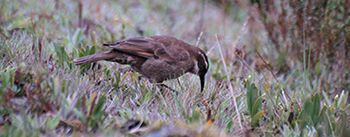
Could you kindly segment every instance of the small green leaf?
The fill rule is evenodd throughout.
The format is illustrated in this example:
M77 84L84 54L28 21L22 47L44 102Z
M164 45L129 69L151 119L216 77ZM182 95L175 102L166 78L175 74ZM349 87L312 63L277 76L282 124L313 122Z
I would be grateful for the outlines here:
M251 116L253 116L258 112L260 107L262 103L262 99L259 97L255 102L252 108L252 112Z
M233 125L232 119L231 118L227 125L226 130L226 132L230 132L231 129Z
M250 85L248 84L246 84L247 92L246 97L247 95L247 100L246 98L249 113L252 117L253 115L253 106L255 102L258 98L258 92L257 88L254 83Z
M319 76L321 72L321 62L319 60L316 65L316 75Z
M83 57L84 55L84 54L81 50L79 53L79 57Z
M56 115L54 118L48 121L48 125L51 130L57 127L59 123L59 115Z
M341 130L345 130L347 128L347 124L348 120L347 119L348 117L346 113L344 112L342 112L341 116L340 114L339 123L339 127L344 128Z
M339 129L337 123L334 121L331 122L333 130L333 131L335 134L336 135L339 133Z
M117 72L115 81L114 86L117 88L119 88L120 83L121 73L119 72Z
M122 78L120 81L125 81L125 80L128 75L130 75L130 73L126 73Z
M4 89L8 87L8 81L9 77L8 79L9 75L8 77L7 75L3 73L2 77L1 75L2 79L2 86Z
M224 107L228 106L227 105L231 100L229 97L227 100L226 98L226 102L225 100L222 106Z
M103 111L102 111L104 107L104 105L106 101L106 99L104 95L100 97L97 103L94 107L90 118L89 121L89 126L92 128L94 128L102 117L103 115Z
M9 30L21 28L27 28L31 23L31 18L27 17L24 17L23 14L21 15L14 20L16 21L11 22L13 23L9 25L7 29Z
M96 120L100 118L101 118L101 117L103 113L104 103L105 105L106 99L104 95L100 97L97 104L96 104L92 113L92 118Z
M97 46L97 43L96 34L94 30L91 35L92 44L93 46Z
M323 107L319 114L318 118L317 119L314 124L315 127L318 123L318 122L322 122L323 120L323 116L325 116L325 112L327 111L327 107Z
M8 123L6 122L2 130L2 133L5 135L9 135L10 131L10 129Z
M337 123L339 123L338 127L342 129L338 129L340 130L340 133L343 133L339 136L346 137L344 136L349 136L350 134L350 130L347 126L348 120L347 121L348 117L348 114L347 116L346 112L342 112L342 113L339 120L337 121L341 121Z
M251 126L254 127L258 127L259 125L259 119L263 116L265 112L263 111L258 112L256 115L255 114L251 121Z
M339 107L343 109L345 109L347 102L349 93L348 95L348 93L344 93L344 90L343 90L339 97L338 103L337 101L338 107Z
M62 58L61 50L60 49L58 44L54 42L53 41L54 48L57 56L60 61Z
M89 53L90 51L89 55L91 55L95 54L96 47L94 46L91 47Z
M62 90L61 84L59 78L55 77L53 81L53 86L52 84L53 92L55 94L53 94L56 99L57 97Z
M71 53L72 58L74 59L79 57L79 55L78 50L74 47L72 52Z
M312 115L310 115L312 119L312 122L315 124L317 123L317 120L319 116L320 110L320 96L317 92L314 97L312 99L313 102ZM315 126L317 125L313 125Z
M149 99L149 95L150 97L151 90L149 90L144 98L143 103L147 102Z
M94 105L95 101L95 100L97 97L97 93L95 92L93 92L90 98L88 106L89 106L88 111L89 112L91 111L91 107L92 109L95 104ZM89 115L91 115L90 113Z
M62 62L70 61L70 58L66 51L65 47L63 46L61 46L59 47L61 51L62 59L63 59Z

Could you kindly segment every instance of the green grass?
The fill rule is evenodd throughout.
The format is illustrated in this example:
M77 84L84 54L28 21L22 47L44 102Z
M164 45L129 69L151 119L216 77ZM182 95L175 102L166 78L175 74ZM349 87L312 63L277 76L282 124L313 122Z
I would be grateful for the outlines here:
M84 135L95 136L137 136L154 133L160 129L168 131L168 134L179 133L190 136L241 136L248 134L270 136L334 136L349 135L348 127L349 109L349 69L336 64L330 70L328 59L321 61L312 68L310 64L310 50L303 49L297 57L287 51L281 52L274 48L261 25L251 25L253 19L249 20L247 26L248 7L234 5L230 14L225 14L220 6L211 1L206 1L203 10L202 1L131 1L127 0L98 2L85 0L82 4L82 18L79 22L79 6L78 1L65 0L61 1L17 1L1 0L0 12L0 136L57 136L61 135L78 136ZM187 74L177 79L164 82L169 86L179 91L180 95L172 94L164 95L152 84L145 80L138 81L138 74L126 66L103 61L99 62L101 69L91 69L91 65L76 66L71 62L74 58L107 50L102 47L102 43L112 43L124 38L159 35L170 35L195 45L201 30L203 34L198 46L209 55L210 68L206 76L206 85L203 94L200 93L199 78L191 74ZM126 123L131 120L144 121L146 130L137 129L125 130ZM243 66L241 61L234 54L232 44L245 52L244 59L252 69ZM213 125L207 124L208 113L214 121ZM199 26L203 21L203 29ZM259 57L254 47L262 57ZM266 67L271 65L271 71Z

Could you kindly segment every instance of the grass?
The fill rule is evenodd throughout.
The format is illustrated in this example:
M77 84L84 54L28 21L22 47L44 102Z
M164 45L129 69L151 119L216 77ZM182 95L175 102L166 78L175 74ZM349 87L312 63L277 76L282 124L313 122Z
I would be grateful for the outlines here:
M349 56L345 53L347 42L346 27L339 29L324 24L324 28L341 33L335 39L331 36L324 35L325 42L331 43L339 38L346 42L336 45L336 54L317 48L311 39L315 37L306 26L300 36L291 36L274 29L286 27L293 31L299 30L297 25L290 23L276 24L283 27L271 27L271 19L262 17L258 20L250 6L244 0L233 4L231 10L227 10L227 5L208 1L189 1L172 1L164 2L160 0L146 1L87 1L81 2L68 0L60 1L17 1L1 0L0 12L0 136L6 136L121 136L160 135L164 130L169 135L180 134L190 136L253 136L257 135L270 136L349 136L349 107L350 73L346 63ZM204 92L200 93L199 78L191 74L187 74L177 79L164 82L169 86L179 91L180 95L160 93L158 88L145 80L138 80L138 73L132 71L129 67L103 61L99 62L100 69L92 69L91 65L76 66L71 62L75 58L107 50L100 45L104 43L111 43L125 38L154 35L171 35L194 45L198 42L198 46L206 52L209 58L210 68L206 76L206 84ZM337 7L328 2L326 24L332 21L332 9ZM235 47L245 52L241 60L235 54ZM260 14L274 14L259 8ZM286 11L291 12L294 5L291 2ZM343 21L343 25L348 25L347 21ZM312 54L317 52L318 58ZM343 12L347 8L340 8ZM326 44L321 46L329 48Z

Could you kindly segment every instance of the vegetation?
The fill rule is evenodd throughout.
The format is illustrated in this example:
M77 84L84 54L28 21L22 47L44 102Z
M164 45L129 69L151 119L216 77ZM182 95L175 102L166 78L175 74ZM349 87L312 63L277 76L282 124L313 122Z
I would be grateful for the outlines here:
M321 1L269 0L239 0L235 1L225 0L201 0L169 1L165 2L161 0L137 1L124 0L114 1L38 0L20 1L1 0L0 15L0 136L143 136L254 136L350 136L349 110L350 72L350 3L346 0ZM76 66L71 62L75 58L103 51L102 43L112 43L125 38L155 35L170 35L183 40L193 45L197 45L207 53L210 63L210 69L206 77L206 86L204 92L200 93L199 78L189 73L175 80L164 82L181 93L163 93L155 86L147 81L138 79L138 74L127 66L101 61L94 68L92 64L80 66ZM244 52L240 58L235 51Z

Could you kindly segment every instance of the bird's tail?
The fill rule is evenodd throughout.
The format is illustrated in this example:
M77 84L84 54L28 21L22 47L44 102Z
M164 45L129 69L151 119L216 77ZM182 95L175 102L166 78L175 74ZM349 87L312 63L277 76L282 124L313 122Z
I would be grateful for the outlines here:
M79 58L73 60L73 61L76 65L87 64L96 62L102 60L109 60L115 57L116 56L112 54L108 54L108 52L103 52L105 53L100 53L87 56L86 56Z

